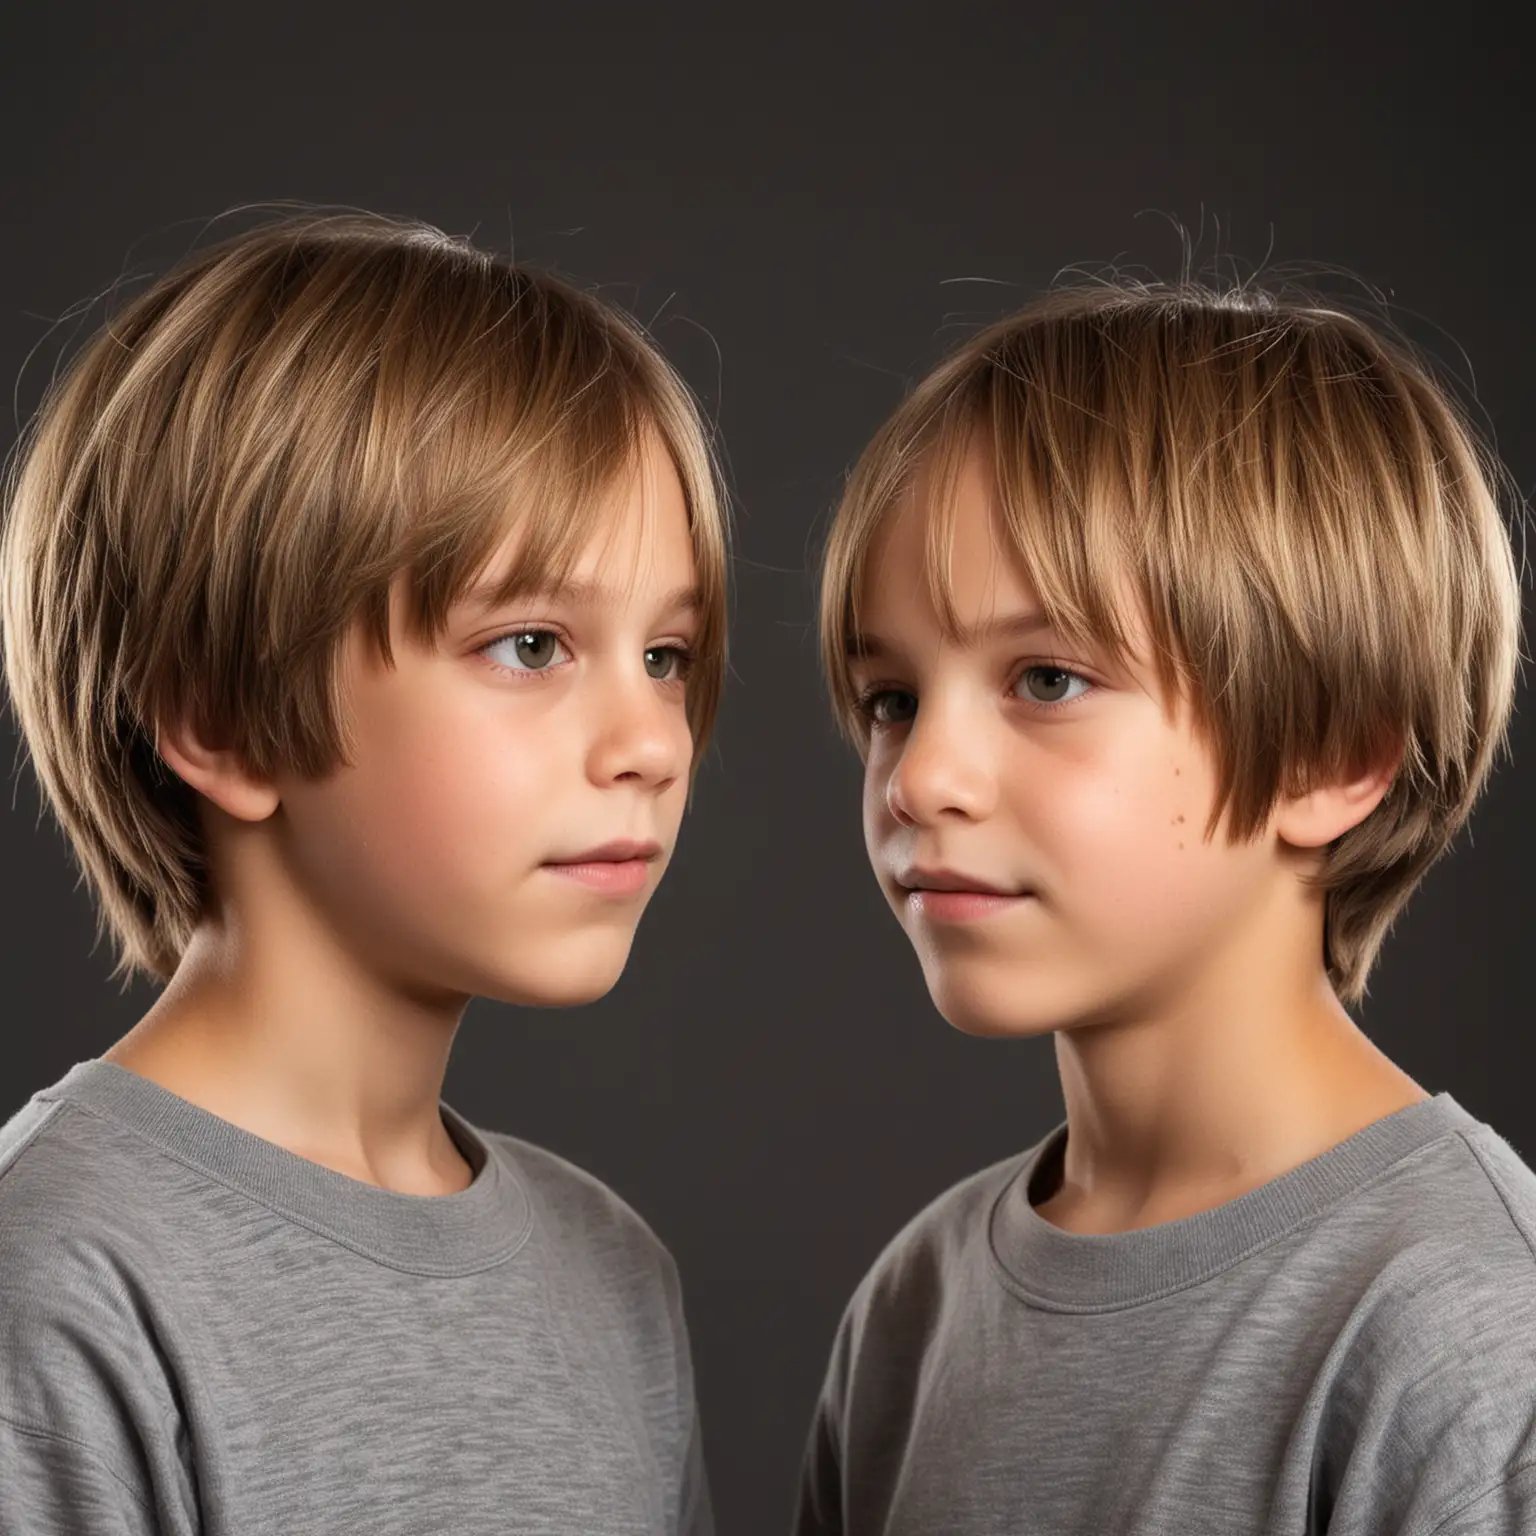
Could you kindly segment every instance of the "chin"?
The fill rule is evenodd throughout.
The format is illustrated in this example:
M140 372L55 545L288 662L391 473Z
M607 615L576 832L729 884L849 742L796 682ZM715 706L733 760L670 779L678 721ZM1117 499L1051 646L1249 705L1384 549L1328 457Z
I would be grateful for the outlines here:
M495 1000L526 1007L558 1009L576 1007L596 1002L613 989L620 972L600 978L566 978L546 984L517 982L495 995Z
M962 968L933 967L925 971L932 1000L939 1013L951 1026L970 1036L994 1038L1024 1038L1050 1033L1073 1022L1072 1010L1056 1007L1038 982L1026 977L977 976L963 973Z
M612 990L622 975L632 943L632 932L620 941L617 935L605 935L600 942L549 943L535 962L516 966L487 967L486 983L478 993L486 998L528 1007L557 1008L575 1007L595 1002Z
M616 964L557 970L552 968L514 975L504 974L491 980L491 985L480 994L494 1000L526 1007L547 1008L577 1007L597 1001L613 989L622 974L623 961Z

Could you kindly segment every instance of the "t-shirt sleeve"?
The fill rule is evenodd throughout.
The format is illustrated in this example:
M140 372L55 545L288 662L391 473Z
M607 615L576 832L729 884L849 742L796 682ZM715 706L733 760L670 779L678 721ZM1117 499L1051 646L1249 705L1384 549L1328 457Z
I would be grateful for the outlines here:
M1536 1296L1528 1249L1512 1260L1471 1252L1463 1261L1450 1244L1439 1244L1427 1279L1406 1283L1380 1307L1381 1326L1361 1329L1349 1358L1341 1362L1336 1394L1346 1432L1338 1437L1330 1458L1341 1467L1338 1506L1351 1529L1382 1536L1536 1536Z
M102 1455L86 1445L41 1429L0 1417L0 1536L161 1536L169 1529L161 1524L141 1492Z
M679 1507L679 1536L716 1536L710 1492L702 1452L702 1443L696 1411L692 1419L692 1427L685 1459Z
M840 1536L844 1528L842 1435L850 1341L853 1324L853 1307L851 1303L840 1323L822 1389L817 1400L804 1453L793 1528L794 1536Z
M1425 1536L1527 1536L1536 1531L1536 1460L1519 1468L1493 1486L1471 1497L1453 1513L1439 1521Z
M0 1536L121 1536L141 1532L164 1536L191 1536L197 1525L195 1492L181 1432L177 1392L167 1351L151 1329L146 1301L100 1243L83 1231L58 1234L12 1201L0 1226ZM60 1199L43 1213L68 1206Z
M677 1453L674 1465L679 1469L676 1487L677 1536L715 1536L712 1503L706 1468L689 1332L684 1311L680 1277L673 1256L658 1244L665 1299L666 1323L671 1338L672 1356L671 1380Z

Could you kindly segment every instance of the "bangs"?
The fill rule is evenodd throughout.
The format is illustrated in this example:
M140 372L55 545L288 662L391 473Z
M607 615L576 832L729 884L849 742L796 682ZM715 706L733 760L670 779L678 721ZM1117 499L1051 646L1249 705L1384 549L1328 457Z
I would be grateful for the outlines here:
M835 538L829 546L822 609L822 650L839 722L857 746L867 737L849 667L876 544L892 519L910 511L923 523L923 586L945 638L959 642L965 633L954 599L953 562L959 481L969 458L977 453L989 479L995 536L1031 588L1045 621L1067 645L1091 649L1123 668L1150 642L1155 676L1170 697L1181 689L1187 672L1147 570L1143 500L1130 476L1122 435L1096 410L1018 387L1017 381L991 369L973 373L936 399L915 398L893 418L867 455L879 454L883 467L863 462L850 479Z
M381 576L360 604L366 634L389 661L390 589L396 576L405 576L405 626L420 638L434 640L444 632L453 608L473 592L495 607L563 585L591 542L617 533L612 500L644 468L648 445L659 449L681 488L689 527L697 619L687 709L696 744L702 749L715 720L726 667L727 527L718 469L684 385L645 356L627 357L611 349L567 395L553 394L531 424L529 403L515 398L495 371L474 396L478 409L454 413L438 444L414 458L420 493L404 499L415 510L381 560ZM515 557L501 570L492 569L508 540L516 540ZM642 486L642 516L650 526L654 488Z
M515 566L497 576L496 601L559 584L603 525L613 490L640 467L647 438L660 438L683 487L695 560L700 626L689 690L689 721L701 745L712 726L725 667L726 533L717 469L687 388L628 318L554 279L442 242L423 269L421 247L379 246L329 280L325 265L311 266L250 346L244 370L273 382L237 393L223 429L239 464L230 477L247 495L214 562L225 566L229 590L244 581L265 623L251 645L238 636L239 614L231 610L222 677L193 655L155 669L161 689L183 696L212 730L242 743L254 767L288 765L317 775L351 752L334 656L343 634L355 622L386 662L391 662L391 599L403 584L406 631L433 641L509 538L518 539ZM271 390L314 402L307 414L292 413L281 458L271 454ZM182 699L162 696L144 712L175 707Z
M406 575L406 624L419 638L436 639L445 629L451 609L481 582L487 602L499 604L562 584L588 544L601 534L612 495L641 468L646 435L657 430L642 400L606 376L563 410L538 442L522 445L511 417L516 402L496 401L476 419L462 413L428 454L419 455L414 467L418 482L406 497L418 510L401 528L380 563L390 576ZM387 588L370 591L367 616L372 635L385 657L389 655ZM508 539L517 539L516 560L487 582L487 571ZM696 560L700 555L697 519L690 505Z
M689 718L700 745L710 732L724 675L727 533L719 474L687 388L621 315L607 313L602 326L544 315L504 320L457 356L438 397L417 398L413 420L392 435L409 448L392 479L389 547L379 550L377 579L359 603L367 634L389 660L389 594L394 578L404 574L406 627L423 639L441 636L453 607L486 580L488 569L507 540L516 538L516 558L482 588L487 601L498 605L563 584L588 545L606 532L613 494L642 469L648 441L657 442L681 485L690 531L699 622L689 697ZM543 354L530 363L528 327L561 319L534 343ZM518 356L502 356L501 340Z

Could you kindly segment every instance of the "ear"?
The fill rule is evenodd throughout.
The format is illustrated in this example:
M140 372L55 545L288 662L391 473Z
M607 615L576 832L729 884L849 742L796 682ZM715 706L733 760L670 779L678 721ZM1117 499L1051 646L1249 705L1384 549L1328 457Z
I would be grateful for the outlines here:
M271 816L279 805L277 786L251 774L233 751L211 747L184 722L173 727L164 725L157 728L155 747L161 758L181 779L230 816L243 822L258 822Z
M1385 796L1401 765L1404 750L1399 745L1386 760L1346 780L1319 784L1303 795L1282 799L1273 819L1274 829L1283 841L1297 848L1319 848L1329 844L1366 818Z

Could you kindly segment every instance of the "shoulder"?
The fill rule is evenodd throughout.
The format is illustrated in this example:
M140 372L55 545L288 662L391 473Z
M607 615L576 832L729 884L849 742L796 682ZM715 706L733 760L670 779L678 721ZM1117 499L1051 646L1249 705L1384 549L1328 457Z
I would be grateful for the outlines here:
M886 1290L924 1284L933 1271L971 1260L987 1247L991 1211L1000 1195L1015 1180L1033 1152L1034 1148L988 1166L956 1182L918 1211L886 1244L865 1279L864 1286L871 1290Z
M995 1203L1029 1163L1034 1147L961 1179L919 1210L884 1246L851 1295L836 1332L819 1399L809 1464L836 1483L845 1445L860 1423L888 1448L902 1441L901 1424L932 1358L943 1353L953 1330L967 1327L971 1303L991 1284L990 1225Z
M1488 1342L1488 1324L1499 1319L1514 1333L1505 1335L1505 1345L1517 1338L1528 1348L1536 1348L1536 1175L1509 1142L1488 1125L1480 1123L1426 1146L1416 1159L1407 1159L1397 1197L1403 1202L1390 1257L1381 1270L1379 1285L1387 1314L1410 1326L1428 1310L1437 1314L1437 1335L1464 1334L1463 1343Z
M95 1446L120 1479L138 1482L141 1430L164 1424L175 1412L179 1391L155 1332L155 1318L165 1298L152 1295L156 1261L155 1212L145 1173L149 1160L130 1133L67 1102L34 1098L0 1127L0 1382L0 1415L18 1431Z
M480 1132L514 1170L540 1215L554 1220L563 1229L597 1239L606 1245L619 1246L659 1262L667 1252L650 1225L615 1191L595 1175L550 1150L505 1133Z
M958 1295L983 1282L989 1271L991 1210L1033 1155L1034 1147L984 1168L955 1183L917 1212L885 1245L853 1293L842 1325L852 1345L871 1329L878 1333L894 1328L905 1333L934 1320Z
M546 1269L550 1287L560 1309L587 1337L598 1333L658 1399L672 1404L676 1417L692 1412L692 1362L681 1284L673 1257L651 1227L623 1198L596 1176L547 1149L509 1135L481 1131L494 1153L508 1163L527 1193L532 1209L535 1261Z
M1364 1298L1380 1326L1412 1328L1431 1310L1437 1318L1436 1334L1464 1332L1467 1346L1486 1336L1489 1323L1498 1318L1536 1344L1536 1176L1504 1137L1481 1122L1432 1141L1399 1163L1376 1188L1363 1190L1342 1211L1374 1260Z
M1536 1426L1529 1409L1536 1364L1536 1177L1511 1145L1492 1128L1480 1123L1431 1142L1404 1160L1374 1189L1364 1190L1344 1208L1367 1263L1344 1282L1356 1288L1328 1361L1330 1440L1341 1446L1380 1445L1388 1484L1372 1496L1403 1498L1414 1517L1403 1528L1429 1529L1482 1491L1501 1486L1514 1470L1536 1460ZM1329 1245L1342 1262L1344 1251L1335 1238Z
M69 1101L35 1096L0 1127L0 1262L7 1278L14 1278L18 1266L107 1261L108 1254L136 1255L148 1251L150 1240L146 1229L162 1197L157 1182L147 1174L160 1175L166 1159L128 1129Z
M1459 1139L1475 1161L1490 1196L1497 1199L1513 1231L1517 1233L1531 1257L1533 1274L1536 1274L1536 1174L1509 1142L1489 1125L1479 1123L1476 1127L1462 1133ZM1503 1225L1497 1210L1490 1205L1491 1224L1496 1229Z
M555 1260L590 1275L621 1291L658 1292L671 1310L678 1308L678 1279L673 1257L647 1221L625 1200L598 1177L552 1151L508 1134L481 1130L481 1135L512 1171L528 1195L536 1227L542 1232Z

